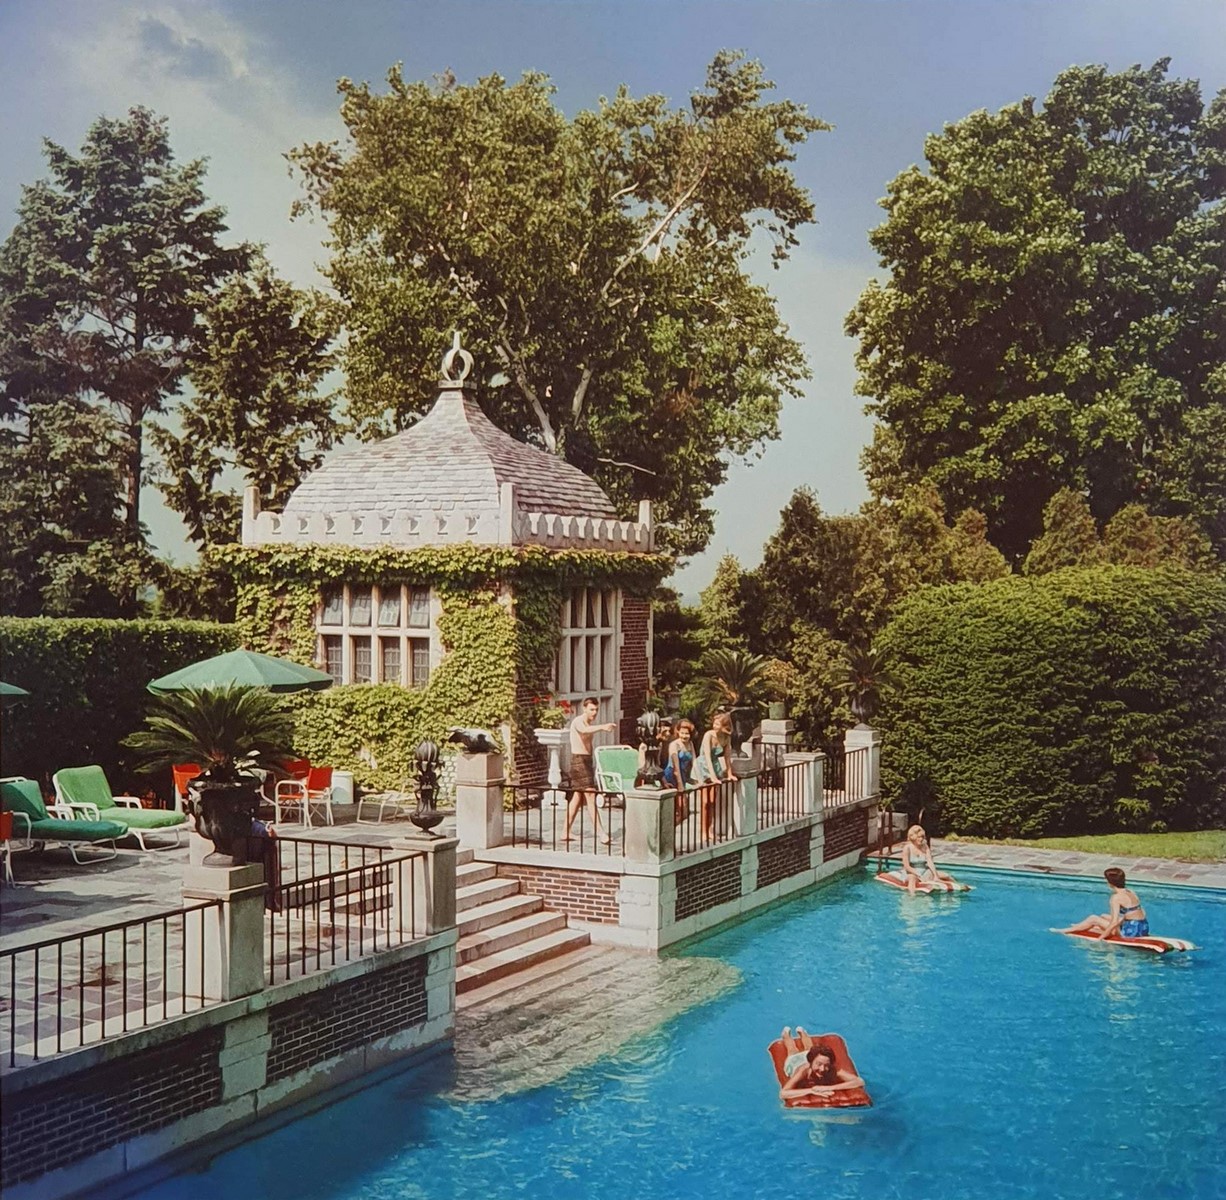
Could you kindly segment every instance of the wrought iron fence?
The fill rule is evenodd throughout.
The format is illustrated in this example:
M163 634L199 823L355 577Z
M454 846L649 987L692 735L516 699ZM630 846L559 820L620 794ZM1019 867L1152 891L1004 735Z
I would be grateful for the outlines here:
M520 785L507 783L504 787L504 810L509 830L509 844L513 847L546 849L561 852L623 856L625 851L624 797L621 793L602 791L587 792L583 800L574 805L570 793L538 785Z
M384 847L277 837L274 876L268 883L265 965L268 983L275 983L386 950L414 940L419 922L414 873L425 871L425 853L417 851L399 851Z
M848 751L837 747L827 754L824 804L827 809L836 808L868 798L871 794L871 751L866 747Z
M208 901L167 912L0 951L0 987L5 988L4 1036L7 1040L6 1064L14 1068L19 1058L36 1060L120 1035L139 1028L188 1013L220 1002L204 998L206 924L220 920L221 901Z
M676 857L696 852L734 837L739 833L739 807L737 799L737 781L726 780L692 785L674 796L674 844Z
M808 762L783 763L781 754L778 762L772 766L767 765L768 757L764 755L764 763L758 777L758 828L769 828L806 815L806 776L810 768ZM764 747L764 750L778 750L778 747Z

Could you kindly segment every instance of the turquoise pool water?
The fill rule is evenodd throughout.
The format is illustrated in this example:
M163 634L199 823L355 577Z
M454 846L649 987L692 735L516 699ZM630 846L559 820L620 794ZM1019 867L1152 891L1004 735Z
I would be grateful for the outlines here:
M979 873L971 895L910 899L859 874L841 879L686 948L684 956L721 958L741 973L732 990L555 1083L488 1100L458 1100L456 1066L448 1056L430 1062L217 1158L206 1171L176 1178L142 1194L151 1200L267 1197L272 1200L399 1200L405 1198L536 1196L661 1200L798 1196L973 1200L1037 1196L1057 1200L1218 1200L1226 1194L1226 1095L1222 1049L1226 1026L1226 897L1140 886L1154 932L1192 938L1201 951L1163 957L1084 944L1046 931L1106 906L1104 884ZM783 1112L765 1048L784 1023L843 1033L876 1102L870 1111L821 1115Z

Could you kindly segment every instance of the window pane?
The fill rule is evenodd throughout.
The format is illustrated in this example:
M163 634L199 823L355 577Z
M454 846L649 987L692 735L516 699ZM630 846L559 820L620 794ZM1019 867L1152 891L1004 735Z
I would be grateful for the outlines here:
M601 626L604 628L611 628L613 624L612 615L613 611L612 596L612 592L604 591L601 595L602 610L601 617Z
M601 671L600 688L604 691L612 691L614 687L614 680L613 647L614 639L611 634L606 634L601 637Z
M585 639L587 660L587 686L589 690L600 690L602 685L600 679L599 646L599 636L590 636Z
M401 665L401 647L399 638L380 638L381 670L380 678L385 682L403 683Z
M571 636L570 641L570 689L574 692L582 692L586 690L587 684L584 669L582 636Z
M356 626L369 626L371 622L371 594L369 590L359 591L355 590L351 593L350 606L350 624Z
M324 593L320 623L324 625L341 625L343 618L343 593L341 588L329 589Z
M357 683L371 682L372 678L372 654L371 639L368 637L352 638L353 664L353 681Z
M599 597L600 593L594 589L588 590L587 617L586 624L588 628L595 628L599 624L597 608L599 601Z
M429 589L424 587L411 587L409 591L409 600L408 623L411 628L430 628L430 609L429 605L430 595Z
M323 646L324 668L336 683L343 683L343 656L342 637L333 635L323 636Z
M410 639L411 673L411 687L424 687L428 683L430 670L429 639Z
M378 614L378 626L386 628L396 628L400 626L401 620L401 596L399 587L383 589L381 593Z

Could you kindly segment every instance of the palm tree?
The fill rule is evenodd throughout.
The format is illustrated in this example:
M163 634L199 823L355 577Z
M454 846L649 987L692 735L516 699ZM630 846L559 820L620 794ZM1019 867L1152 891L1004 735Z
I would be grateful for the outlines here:
M880 709L882 689L893 687L897 681L888 668L886 656L881 652L862 646L848 645L843 652L845 679L837 686L848 694L849 707L859 722L868 724Z
M752 704L756 699L757 690L769 661L765 656L755 655L743 650L709 650L702 658L699 669L713 701L730 708Z
M146 719L146 727L129 736L123 743L135 751L142 771L153 771L184 762L194 762L203 766L202 778L215 783L230 784L256 778L254 768L277 769L292 757L293 720L279 698L258 687L232 686L221 688L190 688L157 696Z

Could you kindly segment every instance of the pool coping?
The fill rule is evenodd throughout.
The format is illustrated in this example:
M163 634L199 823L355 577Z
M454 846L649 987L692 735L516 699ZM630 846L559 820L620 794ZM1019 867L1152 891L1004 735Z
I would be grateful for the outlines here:
M954 842L933 838L932 843L934 860L952 871L960 867L1045 878L1062 877L1100 880L1106 867L1117 866L1124 870L1131 881L1204 893L1226 893L1226 862L1197 863L1130 856L989 844ZM877 854L871 850L865 856L865 866L875 865ZM887 853L886 858L897 861L897 853ZM889 851L902 850L899 841Z

